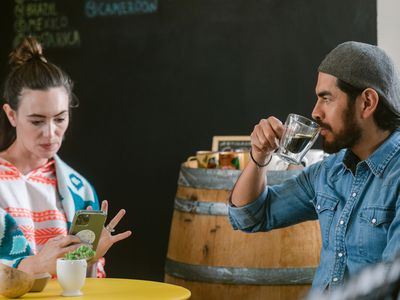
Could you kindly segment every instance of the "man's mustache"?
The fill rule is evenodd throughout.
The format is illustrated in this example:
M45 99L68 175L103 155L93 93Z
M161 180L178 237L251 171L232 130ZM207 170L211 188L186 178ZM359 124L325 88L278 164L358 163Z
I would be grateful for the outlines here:
M321 129L326 129L332 131L332 129L330 125L322 122L323 121L317 120L314 121L319 125Z

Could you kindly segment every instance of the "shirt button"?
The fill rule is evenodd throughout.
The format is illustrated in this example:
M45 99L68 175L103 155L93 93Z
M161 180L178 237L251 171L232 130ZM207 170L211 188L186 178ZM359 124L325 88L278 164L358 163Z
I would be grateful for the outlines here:
M339 223L342 225L344 224L344 221L342 220L341 219Z
M343 253L339 252L341 253L338 253L338 256L341 257L343 256Z
M318 205L317 208L317 210L320 210L320 205Z
M352 197L354 197L358 194L354 192L352 195Z
M339 279L335 277L334 279L333 277L333 282L337 282L338 280Z
M376 218L374 218L370 221L374 224L377 222Z

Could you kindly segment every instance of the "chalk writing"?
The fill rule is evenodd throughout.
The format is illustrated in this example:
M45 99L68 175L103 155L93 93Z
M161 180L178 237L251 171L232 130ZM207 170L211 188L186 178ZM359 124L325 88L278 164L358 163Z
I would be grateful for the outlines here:
M41 33L37 33L34 35L42 44L46 48L67 47L71 47L76 46L81 44L80 35L76 29L72 31L66 31L54 32L48 31ZM14 39L14 48L18 45L26 35L24 34L17 34Z
M45 48L66 47L75 47L81 45L81 40L79 31L71 27L68 16L63 14L58 11L56 0L51 1L51 0L44 1L38 0L15 0L14 14L15 18L14 27L15 35L13 43L14 48L20 43L24 36L29 35L33 35L42 43Z
M122 1L104 2L106 1L87 0L85 6L85 12L86 16L90 18L110 16L119 16L136 14L147 13L154 13L157 9L157 0L142 0Z
M26 17L36 17L43 16L41 17L50 16L58 16L55 3L47 2L39 3L41 2L38 3L27 3L25 6L25 13Z
M14 23L14 27L17 32L38 32L48 30L54 31L64 29L68 27L69 20L66 16L44 18L43 17L35 18L29 18L23 19L21 18Z
M250 151L251 147L251 142L249 141L237 141L231 140L233 141L219 141L218 146L218 151Z

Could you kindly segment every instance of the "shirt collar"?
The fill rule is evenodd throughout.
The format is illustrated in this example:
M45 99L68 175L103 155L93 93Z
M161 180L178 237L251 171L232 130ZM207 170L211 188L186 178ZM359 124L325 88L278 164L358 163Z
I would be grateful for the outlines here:
M363 162L367 164L370 169L375 176L381 176L385 168L393 157L400 149L400 129L396 129L390 136ZM350 149L345 149L338 153L341 155L340 162L341 160L343 168L351 170L354 163L357 165L361 160L356 161L357 157L354 155Z
M400 129L396 129L390 136L364 161L368 166L372 172L376 176L381 176L385 168L393 157L400 149ZM360 161L350 149L343 150L338 153L339 159L342 163L343 168L348 168L346 169L352 170L352 165L355 164L357 165Z
M360 161L360 159L349 149L347 149L343 157L343 159L342 161L345 166L346 167L354 174L355 174L357 165Z
M377 176L381 176L385 168L393 157L400 149L400 129L397 129L386 139L382 145L369 156L366 162L373 173Z

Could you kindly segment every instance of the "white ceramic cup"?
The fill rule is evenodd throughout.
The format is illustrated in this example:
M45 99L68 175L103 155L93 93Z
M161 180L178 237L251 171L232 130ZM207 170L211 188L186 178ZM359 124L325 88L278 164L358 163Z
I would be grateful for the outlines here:
M80 290L83 286L85 282L87 266L87 263L85 259L77 260L68 260L60 257L57 261L57 278L59 283L63 289L62 296L79 296L83 294Z

